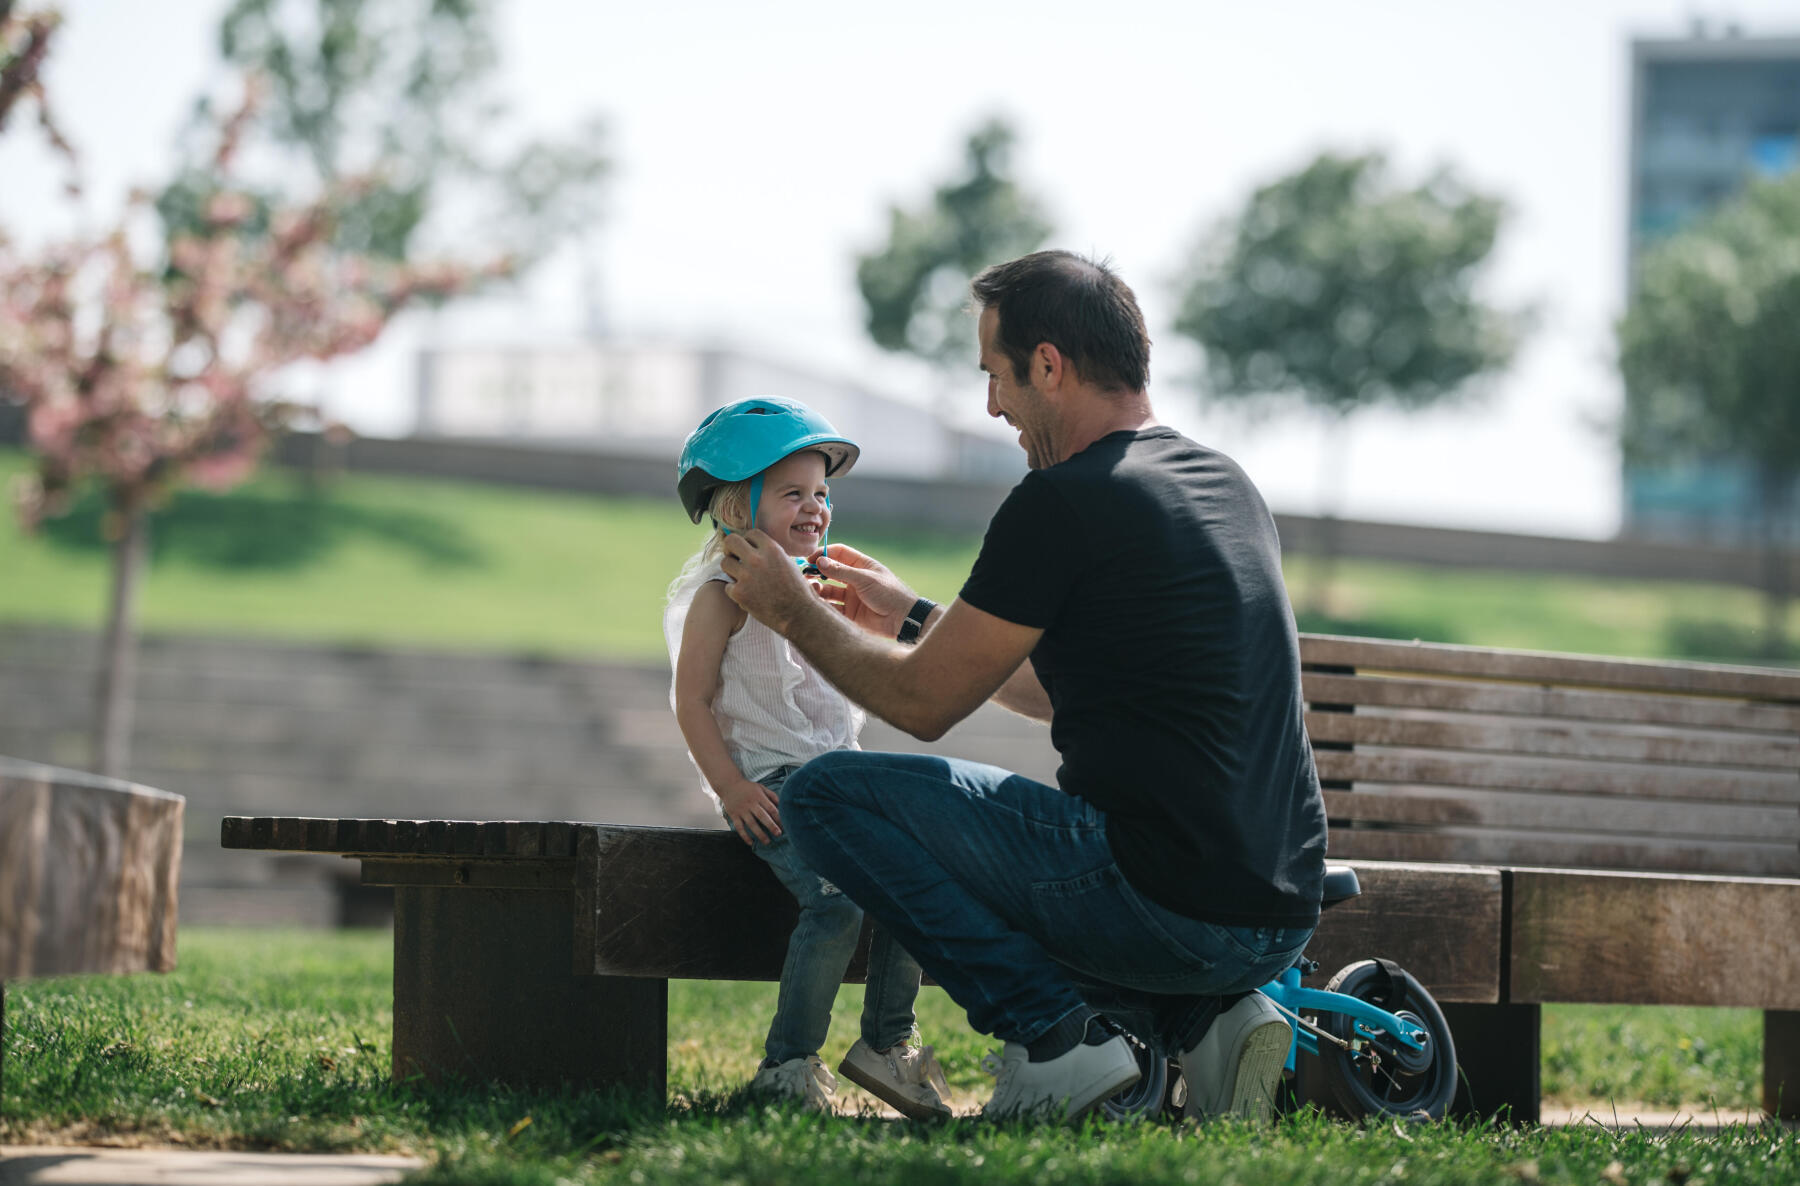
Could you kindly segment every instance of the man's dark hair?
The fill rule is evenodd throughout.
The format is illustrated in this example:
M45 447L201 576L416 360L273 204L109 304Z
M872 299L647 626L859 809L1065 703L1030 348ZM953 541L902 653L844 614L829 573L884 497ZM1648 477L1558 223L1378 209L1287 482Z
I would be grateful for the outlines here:
M1040 342L1055 345L1083 379L1109 391L1137 392L1148 384L1150 343L1141 311L1131 290L1104 261L1094 261L1066 251L1049 249L984 269L971 283L972 296L982 309L995 308L998 319L997 343L1012 363L1015 380L1026 383L1030 356Z

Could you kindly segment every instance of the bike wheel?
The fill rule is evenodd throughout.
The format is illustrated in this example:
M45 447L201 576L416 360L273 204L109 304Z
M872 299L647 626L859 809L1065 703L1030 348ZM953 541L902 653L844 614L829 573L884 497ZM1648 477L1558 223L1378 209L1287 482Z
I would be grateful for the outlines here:
M1136 1082L1102 1101L1096 1110L1110 1121L1124 1121L1156 1116L1165 1108L1170 1082L1169 1057L1157 1042L1132 1043L1133 1053L1137 1059L1141 1075Z
M1458 1073L1451 1032L1435 1000L1409 975L1396 976L1390 990L1388 974L1373 960L1364 960L1341 969L1327 982L1326 990L1373 1003L1388 995L1383 1008L1426 1032L1423 1056L1409 1050L1383 1031L1377 1031L1368 1044L1382 1059L1378 1068L1321 1038L1319 1055L1299 1058L1296 1077L1300 1095L1335 1115L1353 1119L1375 1114L1442 1119L1455 1093ZM1353 1022L1342 1014L1322 1012L1317 1021L1326 1032L1346 1042L1353 1035Z

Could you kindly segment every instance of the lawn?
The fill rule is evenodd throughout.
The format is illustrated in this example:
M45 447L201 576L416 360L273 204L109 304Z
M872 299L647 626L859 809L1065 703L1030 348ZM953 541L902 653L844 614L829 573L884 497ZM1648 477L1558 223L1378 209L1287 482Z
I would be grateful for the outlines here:
M0 1142L96 1141L255 1149L412 1152L429 1160L420 1181L477 1183L619 1182L788 1184L1089 1183L1517 1183L1645 1184L1789 1183L1800 1177L1800 1134L1776 1129L1611 1132L1592 1125L1514 1130L1502 1126L1346 1124L1303 1112L1261 1132L1230 1123L987 1127L972 1119L934 1127L852 1113L821 1120L756 1106L740 1094L773 1001L774 986L677 982L671 986L671 1098L668 1102L573 1091L540 1092L389 1082L389 935L382 931L312 933L186 929L181 936L181 969L171 975L49 980L8 985ZM1605 1115L1595 1084L1616 1098L1742 1107L1758 1079L1757 1016L1747 1011L1546 1009L1546 1090L1565 1099L1588 1099ZM926 990L920 1018L965 1103L987 1092L977 1061L984 1046L941 992ZM834 1063L853 1037L859 991L844 989L826 1058Z
M416 479L349 476L316 491L290 473L270 471L225 496L184 490L152 524L153 563L144 585L140 624L146 631L228 633L366 644L392 643L467 649L493 648L598 658L653 658L663 655L659 616L668 584L705 535L683 517L676 500L605 498ZM91 497L31 538L9 513L0 516L0 621L95 627L101 620L107 579L100 504ZM973 557L976 541L890 535L861 537L922 590L944 600L954 595ZM25 466L22 454L0 450L0 489Z
M582 657L643 659L661 657L660 609L668 582L704 536L683 518L673 499L605 498L416 479L346 476L315 490L293 474L271 470L230 495L182 492L159 514L152 531L155 557L144 587L141 624L146 631L229 633L353 643L510 650ZM1448 570L1353 561L1342 563L1324 610L1301 613L1302 629L1476 644L1650 657L1753 658L1761 605L1755 591L1722 586L1597 579L1491 570ZM0 513L0 622L37 622L94 628L101 619L107 579L99 502L91 498L27 538L10 515ZM877 555L929 597L953 598L979 546L978 538L863 531L844 520L833 535ZM0 449L0 489L26 466L24 454ZM1292 588L1311 588L1306 559L1288 563Z

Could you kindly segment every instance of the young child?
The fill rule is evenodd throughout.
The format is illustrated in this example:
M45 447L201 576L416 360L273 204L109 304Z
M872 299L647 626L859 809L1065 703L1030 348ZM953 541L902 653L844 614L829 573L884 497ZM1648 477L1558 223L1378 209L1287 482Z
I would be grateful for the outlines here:
M801 913L786 954L776 1010L751 1090L796 1101L809 1110L829 1111L837 1082L819 1059L837 990L861 933L862 911L801 861L781 829L778 790L793 770L823 752L854 747L865 715L822 677L787 641L731 602L721 562L723 535L753 527L765 533L800 563L826 547L831 514L826 478L848 472L860 450L817 413L796 401L770 398L736 402L708 415L687 439L678 465L678 495L693 522L709 514L715 533L673 583L663 625L674 669L671 702L693 760L728 825L766 861L799 903ZM915 1120L950 1116L947 1087L931 1046L916 1045L913 1007L921 979L919 964L878 927L872 942L860 1036L838 1067L840 1073Z

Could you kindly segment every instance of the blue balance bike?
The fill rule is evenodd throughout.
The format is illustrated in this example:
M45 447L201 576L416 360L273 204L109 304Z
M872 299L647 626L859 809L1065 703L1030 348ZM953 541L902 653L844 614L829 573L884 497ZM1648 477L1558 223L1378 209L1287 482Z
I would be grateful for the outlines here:
M1318 971L1318 965L1303 955L1280 977L1259 989L1288 1018L1293 1034L1286 1065L1292 1090L1279 1093L1278 1104L1314 1104L1331 1114L1350 1119L1382 1114L1412 1119L1442 1119L1456 1091L1457 1067L1453 1038L1439 1006L1413 976L1386 959L1364 959L1339 970L1322 989L1302 987L1302 978ZM1102 1113L1116 1120L1168 1111L1178 1113L1185 1098L1177 1053L1146 1018L1117 1018L1133 1035L1142 1073L1139 1081L1101 1104ZM1337 866L1327 868L1322 905L1326 908L1361 894L1354 869Z

